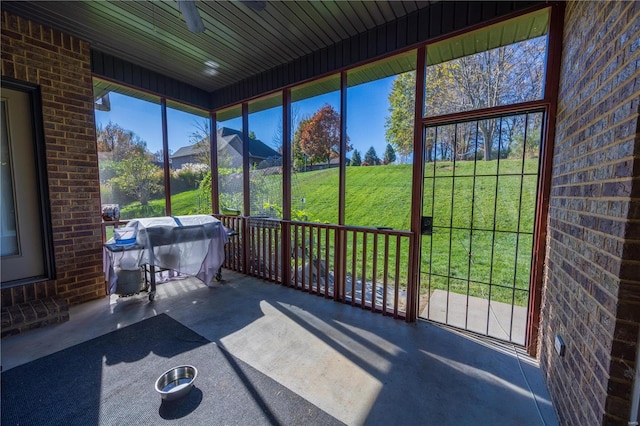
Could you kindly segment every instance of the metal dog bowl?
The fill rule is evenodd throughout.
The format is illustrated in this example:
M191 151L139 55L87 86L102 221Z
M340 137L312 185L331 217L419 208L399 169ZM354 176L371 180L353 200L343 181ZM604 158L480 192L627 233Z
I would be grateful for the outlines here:
M156 381L155 388L161 395L163 400L168 401L172 401L183 397L188 394L193 387L193 384L197 375L197 370L195 367L188 365L182 365L171 369L162 374Z

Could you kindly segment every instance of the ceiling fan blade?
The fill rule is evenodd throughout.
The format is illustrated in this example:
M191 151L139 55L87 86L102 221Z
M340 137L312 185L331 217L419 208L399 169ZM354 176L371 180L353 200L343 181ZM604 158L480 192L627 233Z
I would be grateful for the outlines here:
M266 1L262 1L244 0L239 0L240 2L241 3L254 10L259 11L263 11L266 7Z
M196 6L194 0L176 0L178 3L178 7L184 19L187 26L188 30L195 33L199 33L204 32L205 28L203 22Z

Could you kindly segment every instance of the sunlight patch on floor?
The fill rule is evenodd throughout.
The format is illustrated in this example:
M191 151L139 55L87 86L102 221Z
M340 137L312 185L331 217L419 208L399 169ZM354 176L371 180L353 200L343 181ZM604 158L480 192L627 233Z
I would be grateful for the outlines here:
M282 305L289 313L285 312L262 300L260 306L264 316L246 327L220 340L222 344L230 353L272 378L346 424L363 424L382 387L382 383L373 375L366 371L372 364L363 362L363 358L370 357L376 358L376 362L390 367L390 363L372 351L322 320L306 312L288 305ZM287 340L287 346L281 343L273 343L274 339ZM358 363L366 364L365 368L359 366ZM304 329L311 324L311 330Z

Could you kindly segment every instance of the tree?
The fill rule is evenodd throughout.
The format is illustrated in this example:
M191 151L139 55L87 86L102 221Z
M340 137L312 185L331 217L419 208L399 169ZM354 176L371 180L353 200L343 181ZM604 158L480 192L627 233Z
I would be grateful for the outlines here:
M408 157L413 151L415 96L415 71L399 74L393 82L391 90L388 97L390 114L385 118L386 141L394 147L396 152L402 157Z
M282 118L279 118L279 124L276 128L273 136L271 145L278 153L283 154L283 123ZM300 119L300 113L298 108L292 105L291 110L290 119L290 123L299 123Z
M154 153L152 155L152 160L157 163L161 165L164 161L164 151L163 149L159 149ZM171 156L171 150L169 150L170 154Z
M350 162L350 166L360 166L362 162L360 153L359 152L357 149L355 149L352 155L351 161Z
M396 156L395 151L392 146L391 144L387 144L384 155L382 163L386 165L392 163L396 161Z
M302 130L306 127L310 120L309 118L302 118L299 123L297 129L293 135L292 154L292 160L293 168L298 171L304 170L306 165L307 157L305 153L303 153L300 142L302 134Z
M301 132L299 141L301 150L307 157L311 164L322 162L328 163L330 159L338 157L340 152L340 139L341 133L340 120L340 116L331 105L326 104L299 128ZM347 142L347 151L350 149Z
M149 166L153 166L153 157L147 150L146 143L132 131L123 128L117 124L110 121L106 126L98 125L97 130L97 147L102 156L99 162L99 176L106 195L108 193L118 202L124 202L128 195L139 201L138 193L132 189L132 184L127 181L124 176L135 182L138 177L136 165L130 163L135 159L147 162Z
M137 153L119 162L117 166L118 172L118 176L111 179L111 182L117 186L122 191L138 200L142 206L146 206L151 196L160 192L164 189L161 184L163 176L163 172L161 168L153 164L148 154Z
M111 153L111 159L115 161L120 161L133 155L147 153L146 142L144 141L132 131L123 129L120 125L110 122L103 128L100 124L97 129L97 146L99 152L107 152Z
M432 65L427 68L426 101L425 108L429 116L487 108L539 99L542 93L544 74L544 53L546 49L546 37L541 37L462 57L446 62ZM482 145L482 154L485 160L493 159L499 131L500 120L482 120L477 123ZM456 138L456 143L467 146L453 149L457 156L460 152L468 152L469 140ZM466 132L470 135L475 132Z
M544 80L544 56L546 48L546 37L540 37L435 64L429 64L426 75L425 88L425 114L431 117L446 114L524 102L541 98ZM499 149L497 145L501 131L499 119L477 121L477 130L460 126L439 126L437 135L427 131L425 159L430 162L440 151L450 156L445 158L467 158L471 155L489 160L493 159ZM397 75L389 95L389 116L385 119L386 138L400 156L408 155L412 146L414 125L415 71Z
M210 149L210 128L208 120L203 119L201 120L194 120L194 129L189 136L189 140L190 144L194 145L194 151L196 154L197 162L203 164L210 166L211 162Z
M380 159L379 159L373 146L372 145L366 153L364 158L363 165L366 163L366 165L379 165L380 163Z

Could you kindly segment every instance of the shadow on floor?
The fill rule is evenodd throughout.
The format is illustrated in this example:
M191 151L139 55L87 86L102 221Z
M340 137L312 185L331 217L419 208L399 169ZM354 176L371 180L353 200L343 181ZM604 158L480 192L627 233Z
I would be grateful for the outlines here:
M225 271L226 282L216 288L208 288L195 279L177 280L158 286L158 298L151 304L145 298L107 299L73 309L70 322L30 336L15 336L3 342L2 361L6 368L21 362L18 346L30 345L36 354L59 350L61 344L71 345L83 334L87 338L86 324L90 324L94 333L105 332L163 312L197 333L225 348L228 352L346 424L443 425L558 424L537 364L514 346L498 345L424 322L411 324L243 275ZM67 337L75 331L76 339Z

